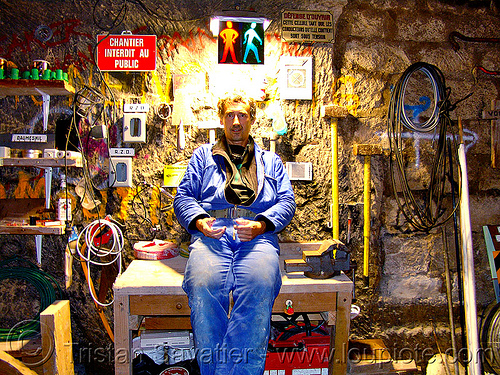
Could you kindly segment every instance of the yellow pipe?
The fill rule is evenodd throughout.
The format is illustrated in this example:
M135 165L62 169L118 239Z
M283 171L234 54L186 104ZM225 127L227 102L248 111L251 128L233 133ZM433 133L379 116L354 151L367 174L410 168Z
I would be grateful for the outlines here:
M338 175L338 122L337 118L332 118L331 123L331 133L332 155L332 209L331 207L332 215L332 231L333 239L339 239L339 198Z
M369 259L370 237L370 225L371 217L370 219L371 199L371 159L370 155L365 155L364 158L364 243L363 266L363 275L368 281L369 269Z

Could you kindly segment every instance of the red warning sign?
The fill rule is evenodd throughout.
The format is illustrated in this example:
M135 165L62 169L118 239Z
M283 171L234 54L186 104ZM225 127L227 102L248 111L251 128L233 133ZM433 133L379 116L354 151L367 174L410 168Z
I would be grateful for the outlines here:
M105 71L152 71L156 70L156 35L101 35L97 36L97 64L100 70Z

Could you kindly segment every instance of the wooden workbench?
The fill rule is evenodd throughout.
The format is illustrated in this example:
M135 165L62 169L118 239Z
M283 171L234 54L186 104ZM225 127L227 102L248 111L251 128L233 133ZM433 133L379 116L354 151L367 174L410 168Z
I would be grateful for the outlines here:
M132 331L137 328L137 316L160 316L175 323L190 316L188 299L181 286L186 259L181 257L159 261L141 260L133 260L125 272L118 277L113 287L114 293L115 375L132 374ZM273 312L281 313L285 310L285 300L292 299L294 311L313 313L328 312L328 323L331 327L330 347L333 352L329 359L329 374L342 375L346 373L349 329L353 282L344 274L328 279L312 279L304 277L302 273L284 273L282 268L282 287L273 307ZM310 250L317 249L321 243L281 243L280 265L283 269L284 259L302 258L302 250Z

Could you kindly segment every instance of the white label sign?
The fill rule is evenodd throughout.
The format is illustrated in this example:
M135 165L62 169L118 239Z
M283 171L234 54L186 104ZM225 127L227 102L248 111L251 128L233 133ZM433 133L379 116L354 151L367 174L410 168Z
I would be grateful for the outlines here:
M319 42L328 43L333 41L333 17L330 12L308 11L302 11L294 10L288 11L286 10L281 13L282 33L282 37L285 41L306 42Z
M37 143L46 143L47 141L47 135L45 134L13 134L12 137L12 142L18 142Z
M126 156L130 157L135 156L135 149L133 148L110 148L109 153L110 151L110 156Z
M135 113L140 112L146 112L146 114L149 110L149 104L145 103L141 103L143 104L124 104L124 112L131 112Z

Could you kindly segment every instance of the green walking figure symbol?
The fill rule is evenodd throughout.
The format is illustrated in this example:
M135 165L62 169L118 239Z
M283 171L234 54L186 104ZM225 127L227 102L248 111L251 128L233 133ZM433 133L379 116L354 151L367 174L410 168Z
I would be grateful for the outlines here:
M257 22L252 22L251 27L251 28L246 31L244 35L244 40L243 44L246 44L245 55L244 53L243 63L246 63L249 51L252 51L256 59L257 63L260 63L261 61L259 57L259 54L257 46L253 44L254 37L262 46L262 40L259 36L257 32L255 31L256 23Z
M219 62L224 63L226 60L228 53L230 51L233 63L237 63L238 62L235 55L234 44L239 35L237 31L233 29L233 25L231 21L226 22L227 28L221 31L218 35L222 37L224 44L224 49L222 58Z

